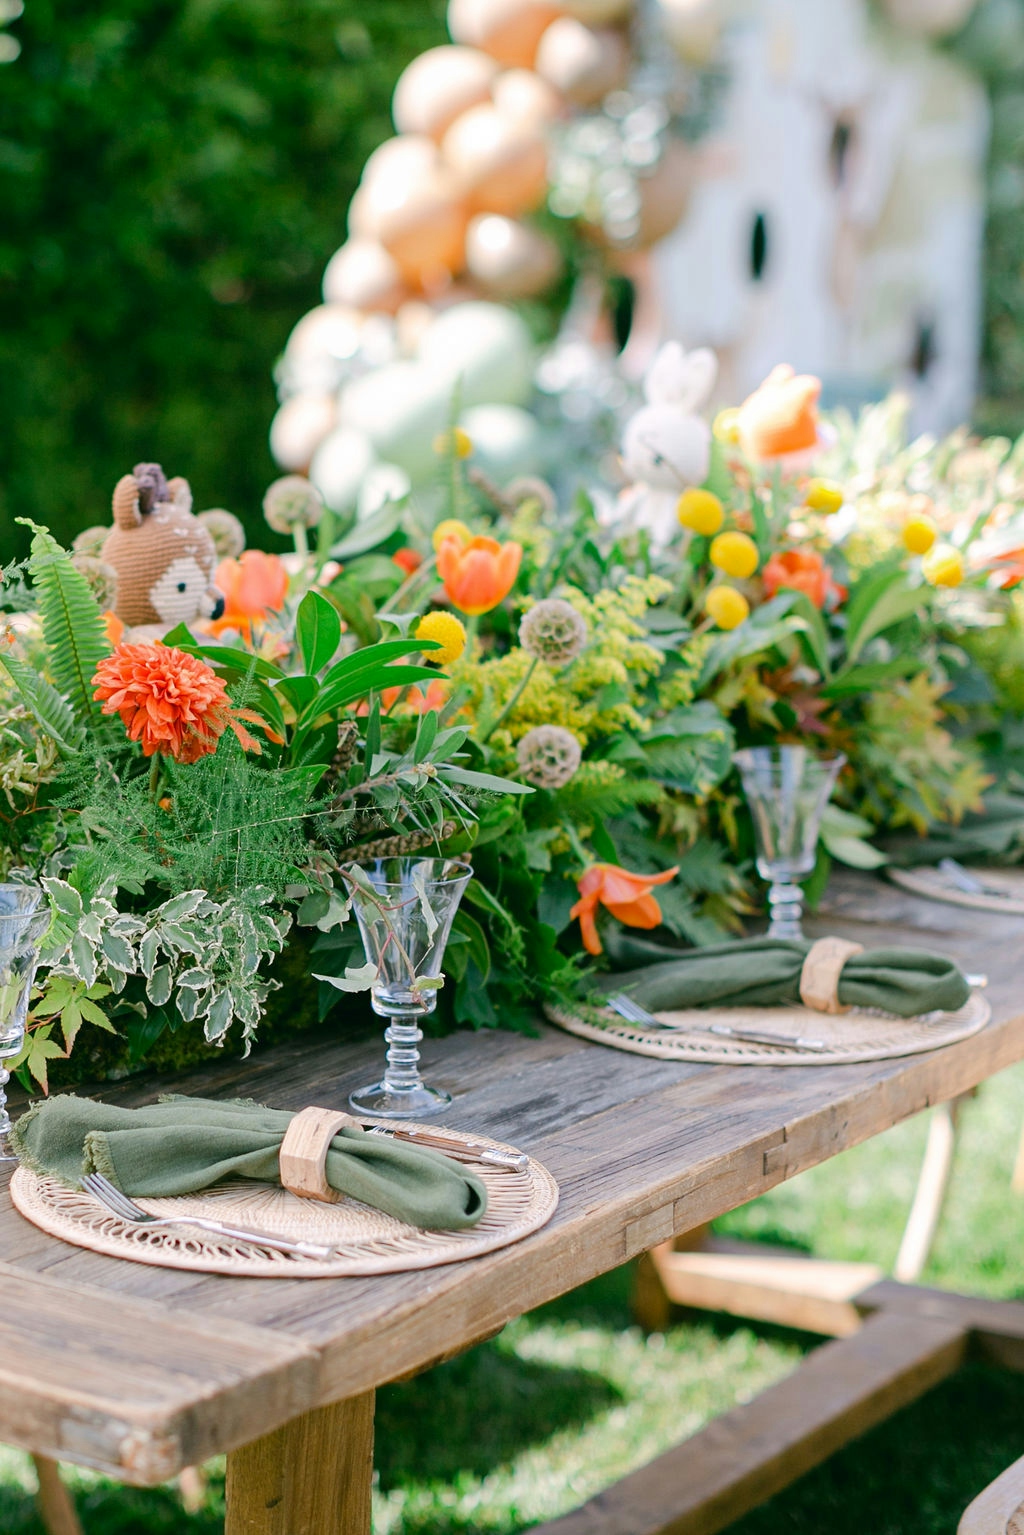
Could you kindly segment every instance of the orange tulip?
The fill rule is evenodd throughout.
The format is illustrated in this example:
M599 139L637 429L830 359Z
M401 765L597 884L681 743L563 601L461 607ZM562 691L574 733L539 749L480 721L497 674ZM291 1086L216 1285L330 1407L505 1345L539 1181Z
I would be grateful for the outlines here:
M631 927L651 930L661 924L662 914L657 900L651 893L653 887L667 883L679 872L677 866L659 875L642 875L629 872L614 864L596 863L586 870L577 882L581 899L571 908L570 917L578 917L584 946L590 954L597 955L603 952L595 921L598 906L602 905L618 920Z
M511 541L504 544L485 536L475 536L464 544L456 538L447 538L442 541L437 557L437 567L449 601L462 612L471 615L483 614L493 609L507 596L517 577L522 555L521 544Z
M816 607L822 609L834 593L836 602L842 601L846 594L845 589L834 582L830 571L821 555L813 550L794 549L773 554L763 569L763 579L767 597L772 597L780 590L802 591Z
M253 549L244 551L238 559L225 559L219 563L214 582L225 598L225 612L209 626L211 634L219 634L227 630L234 630L250 639L252 622L265 622L270 611L280 611L284 604L288 586L288 572L282 560L276 555Z
M779 365L739 409L736 424L740 443L746 456L757 461L765 461L814 448L819 442L817 405L821 390L821 381L812 375L796 375L789 365Z

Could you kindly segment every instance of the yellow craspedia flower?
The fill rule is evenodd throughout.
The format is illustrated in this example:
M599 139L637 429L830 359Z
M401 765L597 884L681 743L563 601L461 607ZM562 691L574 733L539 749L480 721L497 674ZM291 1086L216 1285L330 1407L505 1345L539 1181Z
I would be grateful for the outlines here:
M805 505L815 511L826 514L834 514L844 505L845 495L844 488L835 481L819 478L811 480L804 498Z
M749 604L744 596L734 588L727 585L718 585L710 588L705 596L704 607L707 615L720 630L735 630L749 617L750 609Z
M908 517L903 526L902 535L905 548L913 555L927 555L937 540L937 529L932 517L919 513Z
M704 489L692 488L682 492L677 505L677 515L682 526L700 535L712 537L720 530L724 521L724 510L721 500L713 493Z
M473 451L473 444L469 434L462 428L457 426L451 432L438 433L433 442L433 450L437 455L442 456L447 454L454 449L455 456L460 459L467 459Z
M922 571L927 582L934 586L957 587L962 581L966 572L961 552L950 545L940 545L934 547L925 557L922 563Z
M437 610L426 614L417 625L415 633L417 640L436 640L442 648L425 652L425 660L443 666L449 665L461 657L465 649L467 636L463 623L453 613L443 610Z
M710 549L710 560L715 567L734 579L745 579L753 575L759 565L759 554L754 540L747 534L737 531L729 531L718 535L713 539Z
M439 552L442 544L446 539L454 538L463 546L467 545L473 537L472 530L460 519L448 518L441 521L434 530L432 536L432 545L435 552Z
M739 408L731 407L720 411L715 418L712 427L713 434L716 440L727 445L734 445L739 443Z

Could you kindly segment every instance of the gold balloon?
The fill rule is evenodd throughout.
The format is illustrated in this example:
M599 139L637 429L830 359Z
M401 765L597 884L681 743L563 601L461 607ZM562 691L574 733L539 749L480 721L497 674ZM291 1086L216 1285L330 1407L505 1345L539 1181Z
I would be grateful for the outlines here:
M601 26L611 24L622 20L629 15L633 7L633 0L562 0L562 7L567 14L590 26Z
M337 402L334 394L303 395L299 394L285 401L275 414L270 431L270 448L275 461L281 468L293 472L305 472L318 446L335 427L337 420Z
M508 118L490 103L472 108L454 122L443 139L442 150L446 164L450 167L472 210L517 216L539 206L547 190L547 148L543 133L536 127Z
M554 242L536 229L497 214L482 214L472 220L467 231L466 244L466 265L468 274L495 296L508 299L519 299L545 292L559 276L562 264L560 252Z
M494 105L508 119L538 127L545 126L563 116L566 110L565 101L551 85L532 70L518 68L504 71L497 76L492 92Z
M562 13L563 6L550 0L449 0L447 19L449 32L455 42L482 49L508 67L531 67L539 41L547 26Z
M567 15L554 21L541 38L535 61L535 72L576 106L583 107L595 104L611 91L624 84L628 69L628 47L622 33L606 29L596 30Z
M706 66L711 61L718 47L723 23L723 11L722 0L658 0L664 21L665 31L670 43L685 61L696 67Z
M490 56L479 50L455 45L445 45L430 49L414 60L400 76L394 92L392 107L393 117L400 134L425 135L439 141L447 128L461 112L489 98L498 66Z

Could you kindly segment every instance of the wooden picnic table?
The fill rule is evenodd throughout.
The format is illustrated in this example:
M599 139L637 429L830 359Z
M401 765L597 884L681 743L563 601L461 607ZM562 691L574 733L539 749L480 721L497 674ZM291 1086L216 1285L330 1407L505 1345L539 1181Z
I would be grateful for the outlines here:
M542 1025L535 1039L507 1032L460 1033L425 1045L428 1075L456 1096L442 1123L492 1134L540 1158L558 1179L562 1199L552 1223L519 1245L461 1264L384 1277L313 1280L256 1280L210 1276L122 1262L63 1244L30 1225L0 1196L0 1439L53 1459L78 1462L134 1484L154 1485L219 1452L228 1452L227 1535L360 1535L370 1529L373 1390L482 1340L521 1313L727 1211L931 1105L950 1099L1024 1057L1023 920L924 901L868 876L843 875L809 933L838 932L862 942L929 946L988 976L993 1019L981 1033L939 1051L876 1063L778 1068L685 1064L624 1054ZM382 1041L376 1034L353 1042L340 1026L239 1060L233 1056L170 1081L150 1078L104 1086L102 1096L124 1103L144 1103L170 1087L206 1095L249 1096L279 1107L336 1106L381 1063Z

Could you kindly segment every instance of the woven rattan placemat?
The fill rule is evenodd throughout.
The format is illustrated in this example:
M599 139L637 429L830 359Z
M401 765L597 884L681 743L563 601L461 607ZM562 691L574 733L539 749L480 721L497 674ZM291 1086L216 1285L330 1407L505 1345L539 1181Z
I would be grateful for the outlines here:
M629 1052L669 1059L720 1064L790 1066L861 1062L920 1053L961 1040L985 1027L992 1010L982 994L975 991L962 1009L949 1013L935 1013L907 1019L858 1008L835 1016L800 1007L709 1009L661 1012L654 1016L673 1027L653 1030L626 1021L610 1010L578 1004L571 1009L549 1006L545 1008L549 1020L573 1034ZM710 1033L707 1028L713 1023L824 1041L827 1049L820 1051L747 1042Z
M467 1231L429 1231L411 1226L349 1198L332 1205L298 1197L277 1186L247 1182L218 1185L197 1195L135 1201L152 1214L195 1214L297 1240L306 1240L335 1247L338 1257L326 1260L303 1258L208 1234L197 1228L157 1228L123 1222L86 1193L72 1190L19 1166L10 1184L13 1203L23 1216L52 1236L105 1255L160 1266L250 1277L316 1278L381 1274L443 1265L488 1253L518 1241L539 1229L552 1217L558 1202L558 1184L544 1166L531 1159L524 1173L473 1163L471 1168L487 1187L489 1209L480 1224ZM516 1150L482 1135L464 1136L446 1126L444 1134L506 1150Z

